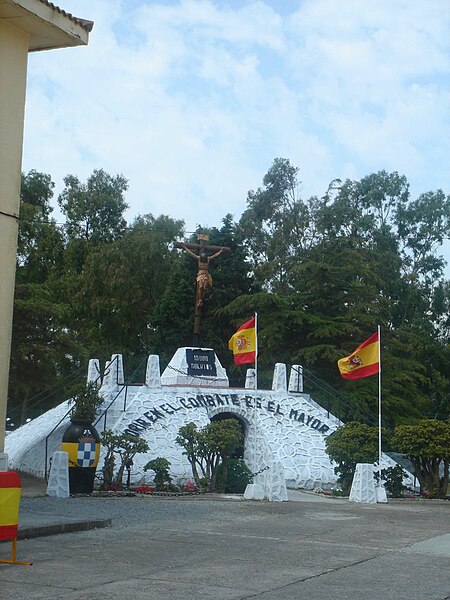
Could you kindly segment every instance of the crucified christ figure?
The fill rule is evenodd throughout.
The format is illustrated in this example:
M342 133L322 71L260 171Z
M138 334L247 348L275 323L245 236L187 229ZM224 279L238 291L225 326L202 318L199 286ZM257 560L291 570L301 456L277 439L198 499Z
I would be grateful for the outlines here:
M230 251L229 247L214 246L207 244L208 236L203 234L197 234L198 244L175 242L176 247L182 249L191 256L197 260L198 266L198 270L196 278L196 297L195 306L194 329L194 346L199 345L199 338L201 319L201 314L204 301L205 293L207 287L212 285L212 278L208 271L209 263L214 259L224 252ZM211 251L215 252L211 256L207 253ZM199 250L197 254L191 250Z

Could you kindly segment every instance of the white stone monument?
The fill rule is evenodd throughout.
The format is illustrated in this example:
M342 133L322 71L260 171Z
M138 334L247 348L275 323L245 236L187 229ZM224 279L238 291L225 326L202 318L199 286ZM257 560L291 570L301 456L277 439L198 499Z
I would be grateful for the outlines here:
M150 452L135 456L131 478L132 485L149 484L153 475L143 469L147 462L156 456L162 456L171 462L170 472L175 484L182 485L192 479L192 468L176 440L180 427L192 422L200 429L217 418L236 418L244 431L243 458L251 472L255 474L253 485L262 487L264 498L270 501L283 501L287 499L286 487L312 490L316 488L329 489L337 483L334 468L325 450L327 436L333 433L341 423L338 419L318 404L306 393L288 389L285 364L280 363L275 366L272 389L254 389L254 385L237 388L230 387L228 377L215 352L207 348L179 348L163 373L159 375L159 356L149 356L144 384L125 385L122 356L115 355L106 367L99 392L105 399L104 408L108 407L107 420L99 412L97 428L100 434L103 428L110 429L116 434L134 434L148 442ZM48 469L48 457L60 449L62 436L69 424L69 405L66 401L7 435L5 450L8 454L10 468L43 478ZM383 468L395 465L394 461L383 454ZM261 496L259 487L247 491L253 498ZM404 484L413 486L413 477L409 475ZM102 447L99 464L101 469L105 451ZM249 385L255 374L247 373ZM292 388L298 388L298 381L293 381Z

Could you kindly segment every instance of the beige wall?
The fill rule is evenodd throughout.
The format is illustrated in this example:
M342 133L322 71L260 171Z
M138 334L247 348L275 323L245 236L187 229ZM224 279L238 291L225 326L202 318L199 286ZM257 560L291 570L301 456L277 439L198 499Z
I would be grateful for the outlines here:
M0 287L0 453L4 448L4 426L6 414L12 321L18 223L16 218L3 214L18 215L19 203L23 132L27 63L29 35L0 19L0 252L1 262Z

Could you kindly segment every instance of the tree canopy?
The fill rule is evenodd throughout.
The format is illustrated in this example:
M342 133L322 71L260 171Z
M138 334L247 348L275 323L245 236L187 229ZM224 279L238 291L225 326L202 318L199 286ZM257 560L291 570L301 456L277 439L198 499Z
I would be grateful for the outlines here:
M245 368L234 366L226 344L236 328L258 311L259 383L269 386L274 363L303 364L306 377L318 377L330 387L332 395L346 394L348 407L346 418L373 418L377 413L377 377L348 382L338 375L336 360L349 354L380 325L383 372L383 424L393 426L426 417L448 418L450 411L450 282L444 278L444 261L438 250L450 228L450 198L442 190L426 191L412 199L407 179L400 173L381 171L356 180L333 180L321 196L301 197L300 170L285 158L276 158L257 189L248 191L246 207L241 216L225 215L218 227L199 227L198 231L208 233L210 244L231 247L231 251L210 264L213 285L207 288L202 316L201 343L214 348L234 383L243 383ZM137 216L130 224L125 221L127 179L98 169L83 183L74 175L67 176L57 202L67 221L61 227L51 216L54 185L50 175L33 171L22 175L21 204L9 400L9 409L33 417L32 405L51 388L60 390L42 405L42 410L65 398L65 381L84 369L90 356L105 360L119 351L134 369L147 354L159 353L163 367L178 347L191 345L197 264L189 255L172 247L175 240L197 241L195 234L185 238L184 223L175 217L149 214Z

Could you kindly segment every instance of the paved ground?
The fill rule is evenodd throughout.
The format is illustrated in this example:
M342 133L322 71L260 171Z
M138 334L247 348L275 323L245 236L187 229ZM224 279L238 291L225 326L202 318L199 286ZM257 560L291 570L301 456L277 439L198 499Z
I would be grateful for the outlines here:
M331 598L344 599L442 600L450 597L450 501L391 501L385 505L360 505L310 494L292 493L290 503L247 502L234 498L193 496L189 497L71 498L64 500L45 498L25 486L18 527L31 529L43 518L54 525L70 522L87 523L111 519L112 527L22 540L18 542L18 560L32 560L32 567L0 565L0 599L125 600L129 599L212 600L283 600ZM7 556L11 545L0 544L0 555Z

